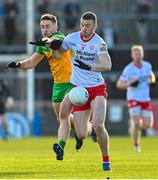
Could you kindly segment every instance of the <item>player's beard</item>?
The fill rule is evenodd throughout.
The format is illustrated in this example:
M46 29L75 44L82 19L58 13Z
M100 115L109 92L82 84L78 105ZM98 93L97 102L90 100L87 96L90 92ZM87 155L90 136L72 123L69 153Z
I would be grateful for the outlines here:
M94 32L93 31L89 32L84 32L83 30L82 35L84 38L88 39L92 36Z

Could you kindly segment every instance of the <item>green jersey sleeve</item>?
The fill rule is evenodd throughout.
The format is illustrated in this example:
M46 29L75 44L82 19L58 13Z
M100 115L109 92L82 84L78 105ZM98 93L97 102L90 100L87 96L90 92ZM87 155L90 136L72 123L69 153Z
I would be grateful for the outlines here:
M65 36L64 34L59 31L56 32L52 35L54 36L61 40L62 42L64 40Z
M48 48L44 46L37 46L35 52L42 55L45 55L45 52L50 52L50 48Z
M43 46L37 46L36 50L35 51L35 52L40 54L45 55L45 52L50 52L50 48ZM64 40L65 36L62 32L58 31L52 34L52 36L54 36L61 40L62 42ZM50 37L51 37L51 36L50 35Z

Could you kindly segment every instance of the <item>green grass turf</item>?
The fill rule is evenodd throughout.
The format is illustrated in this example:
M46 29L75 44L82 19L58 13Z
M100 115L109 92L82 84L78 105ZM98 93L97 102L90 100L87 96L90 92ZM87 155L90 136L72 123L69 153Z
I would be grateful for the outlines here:
M78 152L75 151L74 144L74 139L69 140L65 150L65 157L64 161L56 161L55 155L52 151L51 146L58 139L45 137L46 138L30 138L15 140L10 140L7 142L0 140L0 179L9 178L13 179L16 178L20 179L25 178L29 179L34 178L44 178L53 179L57 178L66 179L73 179L77 178L79 179L83 178L98 179L100 178L105 179L108 177L113 178L123 178L121 179L130 178L137 178L139 179L144 178L148 179L154 178L158 178L158 137L142 138L142 153L133 153L132 140L128 137L110 137L110 156L111 160L112 172L104 172L101 167L101 156L98 145L94 143L89 139L85 139L83 148Z

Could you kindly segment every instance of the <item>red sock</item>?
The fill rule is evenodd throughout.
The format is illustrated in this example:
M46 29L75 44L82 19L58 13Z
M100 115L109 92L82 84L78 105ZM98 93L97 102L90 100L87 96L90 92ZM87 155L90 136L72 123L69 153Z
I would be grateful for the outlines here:
M107 155L103 156L103 162L109 162L109 157L110 156Z
M140 145L137 143L135 143L134 146L137 147Z

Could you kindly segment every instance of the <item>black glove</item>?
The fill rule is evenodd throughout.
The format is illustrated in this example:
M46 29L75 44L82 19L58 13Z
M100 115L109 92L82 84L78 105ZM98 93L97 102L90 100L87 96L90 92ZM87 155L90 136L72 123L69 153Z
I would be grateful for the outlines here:
M136 87L137 87L140 82L137 80L131 83L130 84L129 86Z
M16 68L20 67L21 63L20 62L16 62L14 61L10 63L6 66L9 68Z
M62 41L58 39L56 39L51 42L50 47L51 49L56 50L62 45Z
M76 66L82 69L89 70L91 70L91 66L82 62L83 61L77 60L75 58L75 62L79 63L78 64L74 64L74 66Z
M38 46L45 46L47 41L47 38L46 40L42 40L41 38L33 42L29 42L30 44Z

